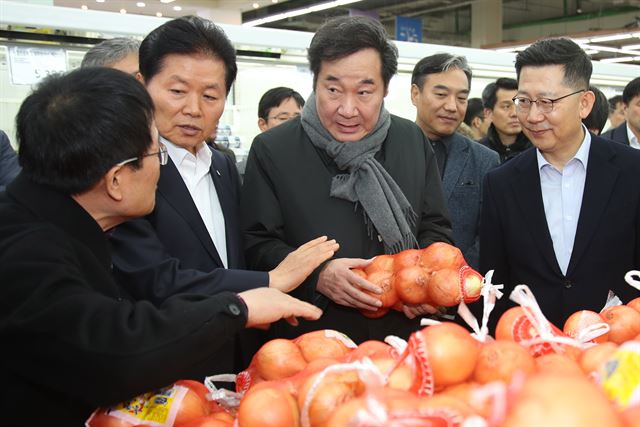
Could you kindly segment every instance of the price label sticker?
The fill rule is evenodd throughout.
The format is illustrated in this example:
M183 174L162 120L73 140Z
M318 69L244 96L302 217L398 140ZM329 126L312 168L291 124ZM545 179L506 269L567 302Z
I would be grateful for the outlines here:
M9 60L11 80L14 85L31 85L37 83L46 76L53 74L67 71L66 51L62 48L38 47L24 46L9 46Z

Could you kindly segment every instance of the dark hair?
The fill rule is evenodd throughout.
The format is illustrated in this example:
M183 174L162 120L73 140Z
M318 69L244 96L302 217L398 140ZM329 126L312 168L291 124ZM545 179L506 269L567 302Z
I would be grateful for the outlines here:
M279 106L283 102L292 97L300 109L305 105L305 101L301 95L296 91L290 88L284 87L277 87L267 90L262 96L259 102L258 111L258 117L267 120L271 109Z
M601 134L608 118L609 107L607 99L603 92L594 86L590 86L589 90L595 93L595 101L591 111L583 120L584 125L590 130L598 130L597 134Z
M315 89L322 62L341 59L366 48L373 48L380 54L381 64L381 75L386 89L392 77L397 71L397 62L398 52L397 48L389 39L384 28L380 22L367 17L354 16L352 17L340 17L327 22L319 28L313 37L308 50L308 59L313 76L313 88Z
M133 52L137 55L140 45L139 41L131 38L121 37L106 40L92 47L84 56L81 63L81 67L100 66L107 67L123 59Z
M497 93L499 89L508 90L518 90L518 84L516 80L511 78L500 78L495 81L491 83L486 86L482 93L482 100L484 108L487 108L493 110L497 101Z
M222 29L209 20L195 16L186 16L169 21L155 29L145 37L141 44L139 52L140 72L147 82L162 70L166 56L174 54L181 55L205 55L218 58L225 64L225 80L227 96L237 74L236 53L232 44Z
M44 80L23 102L16 117L17 137L20 145L19 160L25 174L36 183L46 185L66 194L80 194L92 188L113 165L130 158L143 156L152 144L151 125L153 118L153 103L145 88L133 77L121 71L109 68L91 67L78 69L67 74L54 75ZM140 161L129 163L134 168L140 168Z
M465 57L463 56L452 55L448 53L438 53L421 59L415 66L413 70L411 83L416 85L421 90L422 90L426 77L430 74L435 74L445 72L451 70L458 69L463 71L467 77L468 81L468 86L470 87L472 76L472 72Z
M632 99L640 94L640 77L637 77L629 82L625 87L623 91L622 98L623 103L628 106Z
M477 98L470 98L467 102L467 108L463 122L469 126L471 126L473 119L477 117L483 119L485 118L483 108L483 104L481 99Z
M564 69L564 77L563 82L566 86L578 89L586 89L589 85L590 78L592 73L592 64L590 58L578 44L567 38L550 38L537 41L528 47L523 51L517 54L515 65L517 75L519 80L521 69L526 66L538 67L552 65L561 65Z
M613 113L615 110L618 104L623 102L622 99L622 95L616 95L608 99L609 109L609 113Z

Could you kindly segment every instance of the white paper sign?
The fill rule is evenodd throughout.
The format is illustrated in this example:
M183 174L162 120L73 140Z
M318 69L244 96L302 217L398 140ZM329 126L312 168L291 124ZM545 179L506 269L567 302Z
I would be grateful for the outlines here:
M23 46L9 46L9 60L11 80L14 85L29 85L37 83L43 78L53 73L66 72L67 70L66 51L62 48L37 47Z

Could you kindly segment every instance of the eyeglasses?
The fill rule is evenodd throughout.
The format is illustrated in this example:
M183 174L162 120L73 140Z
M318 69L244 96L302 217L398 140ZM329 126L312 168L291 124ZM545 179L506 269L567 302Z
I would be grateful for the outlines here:
M573 95L587 91L584 89L582 89L566 95L555 99L544 98L540 98L536 100L532 100L528 98L524 97L516 96L512 99L516 106L517 111L521 113L527 113L531 109L531 105L534 103L536 104L538 109L541 113L546 114L552 112L556 102Z
M158 156L159 162L162 166L167 164L168 160L168 152L166 146L163 144L159 144L159 151L142 155L142 156L130 158L123 161L117 164L116 166L122 166L135 161L141 158L152 156Z

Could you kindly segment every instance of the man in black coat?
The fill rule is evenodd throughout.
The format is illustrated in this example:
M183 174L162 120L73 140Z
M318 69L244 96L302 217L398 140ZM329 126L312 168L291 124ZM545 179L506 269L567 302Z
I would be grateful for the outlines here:
M439 241L451 242L451 225L447 217L440 179L434 154L422 132L415 124L390 114L383 105L389 82L397 67L397 50L387 38L384 28L378 23L362 16L331 20L315 33L309 49L310 67L314 76L314 92L305 104L301 116L256 136L249 155L241 201L241 212L249 266L261 270L273 268L299 243L318 233L331 236L341 244L338 256L317 270L293 294L326 308L320 323L304 325L310 329L329 328L344 332L357 342L373 339L381 339L390 334L406 337L420 326L415 316L435 309L428 306L403 307L404 314L393 310L376 319L368 319L357 310L378 311L379 301L370 294L380 292L380 288L357 275L350 269L366 267L372 257Z
M17 131L23 170L0 197L0 339L3 349L0 356L0 374L5 392L0 402L3 426L80 426L96 407L114 404L185 378L202 378L210 373L210 364L203 363L221 351L228 338L238 331L294 316L318 318L320 310L274 289L256 289L238 293L224 291L215 296L179 294L156 303L131 297L127 287L115 283L111 274L111 257L106 234L123 221L149 213L155 205L155 188L162 164L167 164L167 149L159 144L153 116L154 106L144 87L123 72L105 68L88 68L49 78L23 102L17 117ZM316 265L331 256L331 252L316 255L312 263Z
M613 128L602 134L602 137L608 139L630 146L640 150L640 77L637 77L627 84L623 91L622 100L626 121L621 124L617 127Z
M193 293L211 295L226 291L238 292L259 287L272 287L287 292L299 284L309 273L308 264L297 258L301 253L295 253L281 264L259 271L250 271L245 267L244 249L239 223L239 176L234 163L229 157L207 145L205 140L214 131L224 110L226 100L237 73L235 50L223 30L207 19L191 16L169 21L152 31L140 44L139 78L147 89L155 105L155 118L161 141L167 148L169 156L167 166L162 169L157 187L155 208L146 216L123 224L115 229L110 238L114 253L114 275L135 297L157 302L177 293ZM233 373L246 368L251 357L264 340L259 331L242 331L236 339L230 336L227 348L211 362L211 373ZM313 244L324 245L328 242L317 241Z
M483 200L480 262L482 271L495 270L493 283L505 283L505 296L497 305L493 317L493 325L508 307L514 304L507 298L516 285L525 284L530 287L546 317L560 329L573 312L583 309L600 311L605 304L610 289L625 302L639 295L638 291L625 284L624 275L630 270L640 268L640 152L618 144L612 144L589 133L581 122L589 113L594 102L594 94L588 90L592 67L590 59L580 47L571 40L562 38L537 41L517 56L518 93L515 99L518 116L524 131L536 148L523 153L487 175Z
M491 122L486 137L482 138L479 143L499 153L501 163L511 159L532 146L530 142L523 132L517 117L513 98L517 93L517 81L510 78L500 78L485 87L482 94L485 115Z

